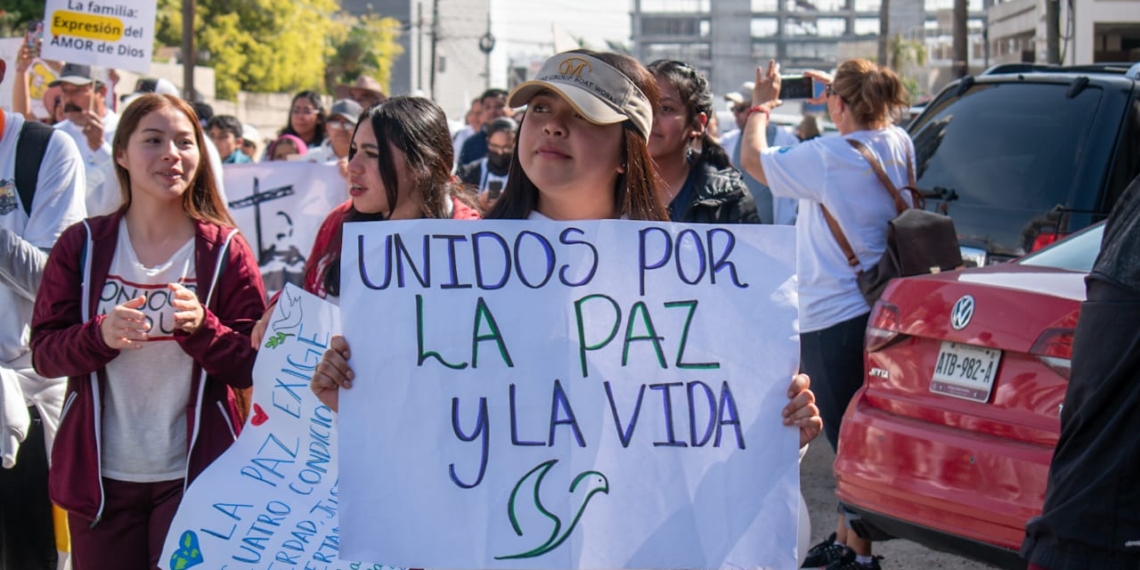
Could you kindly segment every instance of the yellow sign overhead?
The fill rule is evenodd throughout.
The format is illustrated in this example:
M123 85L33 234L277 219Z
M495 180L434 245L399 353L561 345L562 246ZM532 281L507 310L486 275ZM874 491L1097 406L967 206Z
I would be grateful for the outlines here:
M77 12L65 11L60 10L53 13L51 20L51 34L74 36L96 40L113 42L122 39L124 27L121 20L117 18Z

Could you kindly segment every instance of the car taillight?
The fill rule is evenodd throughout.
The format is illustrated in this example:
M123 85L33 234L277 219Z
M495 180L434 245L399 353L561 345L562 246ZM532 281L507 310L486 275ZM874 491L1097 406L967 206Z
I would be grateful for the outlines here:
M1038 338L1029 352L1050 368L1067 380L1070 379L1072 347L1075 329L1065 328L1046 329Z
M1058 241L1060 239L1064 237L1064 234L1053 232L1040 232L1035 238L1031 246L1030 252L1039 250Z
M900 338L901 325L898 308L894 305L880 300L873 307L869 318L865 336L865 351L872 352L884 348Z

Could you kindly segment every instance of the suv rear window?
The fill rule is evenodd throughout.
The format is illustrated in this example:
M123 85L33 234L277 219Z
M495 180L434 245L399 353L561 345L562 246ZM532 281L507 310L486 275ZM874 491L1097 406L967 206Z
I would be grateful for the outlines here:
M939 197L927 197L927 208L947 212L954 220L963 245L983 247L1000 256L1015 256L1024 253L1023 233L1029 234L1036 225L1048 224L1044 216L1057 205L1068 206L1078 164L1085 158L1083 151L1103 91L1091 85L1072 98L1066 97L1069 84L1009 83L976 83L961 95L944 98L909 129L915 144L919 187L929 196L938 191Z
M1086 273L1090 272L1100 251L1105 225L1101 222L1060 242L1020 259L1016 263L1024 265L1072 270Z

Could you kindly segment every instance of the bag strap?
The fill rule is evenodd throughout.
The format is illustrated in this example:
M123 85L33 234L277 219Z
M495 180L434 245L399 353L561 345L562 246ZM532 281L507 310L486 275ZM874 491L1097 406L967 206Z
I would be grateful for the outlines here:
M898 189L890 180L881 164L864 144L854 139L846 139L849 144L858 151L871 166L880 181L891 195L899 214L909 208ZM829 228L850 266L855 270L857 274L863 272L859 267L859 261L853 249L838 223L825 206L821 205L822 213ZM907 174L909 184L906 188L913 192L916 182L909 147L906 151Z
M909 207L903 199L900 192L887 175L882 165L865 145L858 141L853 139L846 139L849 144L868 162L883 185L891 195L899 215ZM906 150L906 159L908 178L908 185L912 188L915 184L914 172L911 163L909 149Z
M55 129L37 121L25 121L20 132L16 147L16 163L14 181L26 214L30 216L33 201L38 181L40 167L52 135Z

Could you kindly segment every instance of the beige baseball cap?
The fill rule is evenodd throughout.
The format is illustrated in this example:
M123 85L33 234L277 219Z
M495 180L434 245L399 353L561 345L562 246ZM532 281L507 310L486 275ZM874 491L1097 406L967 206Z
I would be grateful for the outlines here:
M580 53L567 52L555 55L545 61L534 79L520 84L508 96L508 106L521 107L542 90L548 89L561 95L584 117L592 123L605 125L619 123L629 120L638 132L648 139L652 126L652 107L646 95L623 73L599 59Z

